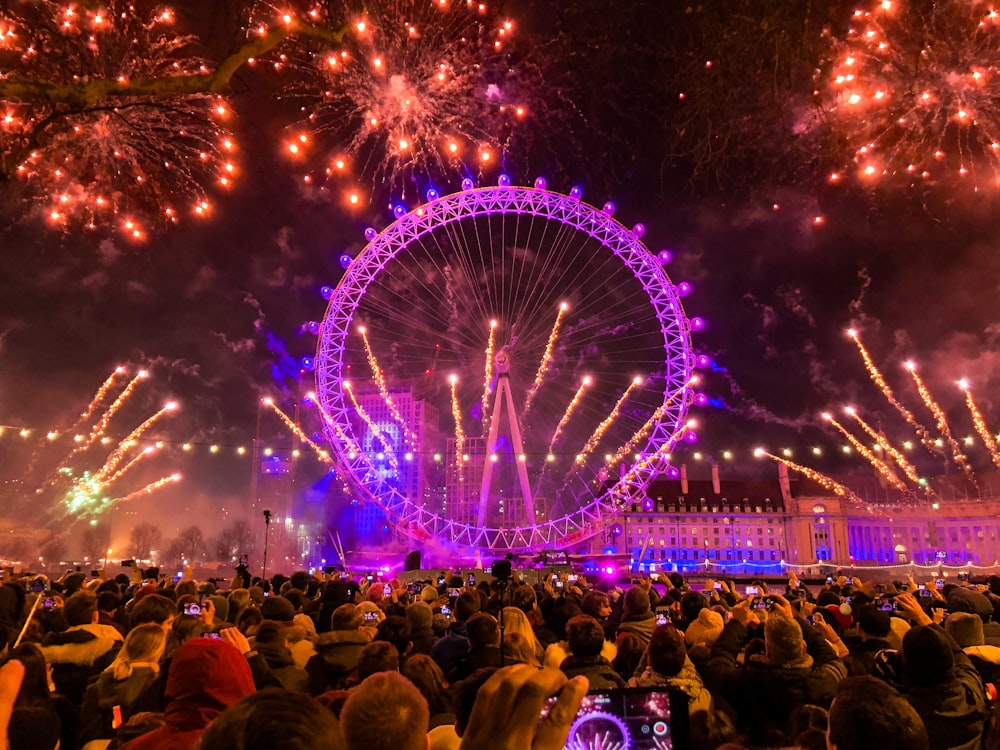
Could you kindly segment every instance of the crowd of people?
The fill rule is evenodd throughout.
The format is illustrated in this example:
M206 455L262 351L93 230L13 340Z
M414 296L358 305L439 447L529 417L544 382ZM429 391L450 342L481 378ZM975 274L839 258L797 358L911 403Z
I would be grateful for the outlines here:
M981 583L919 584L911 579L882 585L841 578L808 588L793 575L774 592L761 580L745 586L726 579L692 585L677 573L656 582L643 577L622 588L610 579L558 574L532 586L515 576L444 573L428 580L404 582L396 577L304 572L253 580L242 567L232 581L162 580L155 569L110 579L69 572L57 580L29 573L0 584L0 636L5 642L0 674L0 722L11 750L334 748L338 750L562 749L587 691L642 689L668 693L676 726L666 728L665 741L649 747L963 750L1000 749L993 707L1000 670L1000 576Z

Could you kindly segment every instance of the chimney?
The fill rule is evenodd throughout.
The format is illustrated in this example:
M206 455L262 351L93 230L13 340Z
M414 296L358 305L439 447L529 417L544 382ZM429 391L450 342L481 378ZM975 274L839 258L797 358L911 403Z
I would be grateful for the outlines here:
M687 495L689 490L688 480L687 473L686 464L681 464L680 468L681 488L682 495Z
M787 466L782 463L778 463L779 484L784 503L786 508L790 507L791 501L791 496L789 476Z
M719 465L713 462L711 470L713 492L717 495L721 495L721 486L719 474Z

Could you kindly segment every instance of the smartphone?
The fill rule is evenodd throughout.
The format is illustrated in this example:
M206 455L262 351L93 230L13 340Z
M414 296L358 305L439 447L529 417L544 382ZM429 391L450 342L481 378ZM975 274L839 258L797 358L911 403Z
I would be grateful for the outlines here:
M366 577L368 581L372 581L374 580L374 576L372 573L368 573Z
M445 576L439 576L437 580L437 586L441 586L445 585L446 580Z
M903 610L896 601L895 598L890 598L881 600L878 605L878 610L885 612L898 612Z
M473 587L476 585L476 581L475 574L471 573L468 576L467 580L468 584L469 587Z
M392 586L389 584L385 584L383 587L383 595L386 596L391 596L392 594Z
M669 617L669 607L659 606L654 609L657 627L668 624L670 620Z
M822 619L821 616L814 615L810 615L805 618L810 625L815 626L816 624L817 618Z
M202 614L202 608L200 604L195 602L189 602L184 605L183 611L184 615L200 617Z
M202 637L216 640L221 640L222 638L221 634L216 632L210 632L206 633L202 633Z
M956 580L960 582L967 582L969 579L969 573L965 572L961 572L956 575Z
M450 608L446 606L442 606L440 610L441 614L446 617L450 617L452 612Z
M578 580L578 576L575 574L570 574L568 577L568 581L571 583L576 583Z
M663 614L658 613L655 617L657 627L665 626L665 625L669 624L669 620L667 616Z
M449 588L447 592L449 598L456 599L461 595L461 589L455 588Z
M746 586L745 593L747 597L755 596L759 595L759 587L755 586Z
M565 748L628 748L632 750L653 750L683 748L689 747L688 716L688 700L682 693L658 686L650 688L622 688L594 691L585 696L570 728ZM551 697L543 707L541 718L547 717L556 699Z
M134 560L132 559L126 559L121 561L121 566L124 567L133 567L134 565Z
M242 566L246 566L248 563L248 556L246 555L241 555L239 559L239 565Z
M56 607L56 600L52 597L43 598L41 606L45 609L51 609Z
M722 583L718 581L715 581L713 585L713 589L716 590L721 590L722 588Z
M919 592L919 596L922 597L931 597L932 593L928 590L925 587L921 586Z
M30 590L35 593L42 593L45 589L45 584L44 580L40 579L36 579L31 582L30 586Z
M877 583L873 585L873 591L877 594L882 594L885 592L885 588L884 584Z
M935 588L940 589L938 590L943 589L945 581L941 578L939 578L935 580Z
M564 587L564 582L561 580L556 580L554 583L554 587L557 589L563 589Z
M769 597L764 597L759 597L754 600L751 606L755 609L768 609L771 604Z
M200 603L204 604L205 601L210 598L210 594L201 594L200 593L199 598Z
M408 584L407 588L408 592L412 595L417 595L421 594L424 585L418 582Z
M95 569L90 571L90 573L91 577L96 578L100 576L100 571Z
M363 621L368 622L378 621L379 617L379 612L365 612L363 615Z
M834 582L834 580L832 576L828 576L826 579L826 583L829 584L833 584Z

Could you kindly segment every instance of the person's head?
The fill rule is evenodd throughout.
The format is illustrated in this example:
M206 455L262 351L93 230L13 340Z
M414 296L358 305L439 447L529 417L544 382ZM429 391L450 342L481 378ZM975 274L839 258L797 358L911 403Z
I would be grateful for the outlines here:
M448 713L450 708L447 692L447 685L443 672L436 662L428 655L418 654L408 658L404 663L400 671L402 675L408 679L416 686L427 702L432 715Z
M357 677L362 681L371 675L379 672L398 671L399 667L399 654L396 648L390 643L382 641L371 642L363 648L359 656L357 666Z
M593 658L600 655L604 646L604 630L599 621L590 615L577 615L568 621L566 627L567 642L573 655L580 658Z
M787 666L800 667L806 656L806 646L801 628L797 621L786 617L778 612L771 612L768 617L764 629L765 652L768 662L776 666Z
M620 674L632 675L636 670L645 651L647 644L635 633L624 631L619 633L616 642L616 655L612 662L616 671Z
M481 599L477 591L471 590L464 590L459 596L455 604L454 610L455 620L458 622L464 622L480 611L481 605Z
M612 609L609 598L604 592L596 591L589 591L583 598L581 604L581 609L584 614L590 615L601 621L605 620L610 616Z
M153 623L161 627L166 632L169 628L176 613L176 604L170 598L157 594L148 594L132 606L129 615L129 625L131 629L147 623Z
M429 711L427 702L416 687L402 675L391 671L373 674L363 681L350 695L344 705L340 717L347 750L426 750L429 724Z
M626 591L623 603L623 616L627 618L640 617L645 615L650 612L650 601L648 593L639 586L633 586Z
M3 661L16 660L20 661L24 667L24 675L15 704L17 707L42 704L47 703L50 697L47 669L45 658L39 646L32 643L22 643L16 648L12 649Z
M296 692L273 688L263 690L246 697L228 708L213 722L203 735L199 746L200 750L271 750L276 747L286 750L342 750L346 747L340 727L334 715L313 697Z
M687 654L684 638L684 634L679 631L671 624L658 627L652 634L647 653L650 667L659 674L670 677L676 676L684 666Z
M525 613L532 612L535 608L537 601L537 596L533 588L527 585L523 585L518 587L511 592L511 605Z
M266 620L282 622L291 622L296 614L295 606L286 598L282 596L273 596L265 600L261 606L260 611L263 619Z
M97 612L97 596L90 591L82 590L75 593L66 599L64 605L64 613L67 623L70 627L92 624L95 620L95 616Z
M251 601L250 594L248 590L244 588L237 588L230 591L228 597L230 614L235 615L250 605Z
M696 619L689 624L684 636L686 644L693 647L699 645L711 647L722 633L725 624L722 615L710 608L705 608L700 610Z
M947 632L958 644L962 648L985 645L983 622L977 614L958 612L949 616L945 623L945 628Z
M933 626L914 626L902 638L902 675L904 682L925 686L942 684L952 679L954 675L954 658L952 646L945 634Z
M115 680L123 680L131 675L136 665L149 666L154 672L158 672L160 659L162 658L166 642L166 634L160 626L154 623L146 623L130 630L112 665L112 673Z
M255 635L263 620L263 617L259 609L252 607L246 607L238 616L235 624L239 631L249 638L250 636Z
M863 638L877 638L884 639L888 637L891 630L891 616L886 612L879 611L874 604L868 604L859 608L853 613L857 627Z
M499 644L499 629L497 619L485 612L478 612L467 621L467 633L471 647L495 646Z
M412 647L411 632L407 618L403 616L391 615L378 624L374 640L387 642L392 644L400 655L406 655Z
M533 666L540 666L538 659L538 654L532 642L522 633L514 631L515 632L506 632L503 637L503 647L505 655L505 659L514 662L526 664Z
M689 591L684 593L680 600L680 609L682 618L689 622L696 620L699 614L702 609L708 608L708 602L704 595L696 591Z
M334 610L331 620L331 630L338 631L356 630L361 627L363 621L361 613L356 605L348 603L341 605Z
M308 591L311 578L310 574L306 571L295 571L290 578L291 588L299 591L305 593Z
M185 708L183 715L196 714L205 727L221 712L241 699L255 692L256 688L247 661L237 649L224 641L207 638L193 638L180 646L173 655L167 679L165 697L170 705ZM171 723L171 715L168 711L167 722Z
M415 631L425 631L432 630L433 612L429 605L419 600L406 607L406 618L409 624L411 631L411 635Z
M504 607L501 613L503 620L503 630L506 637L513 633L517 633L523 636L531 644L534 650L541 650L541 645L535 645L539 642L530 621L524 611L515 607Z
M920 716L910 704L892 687L880 679L871 676L848 677L839 683L828 717L827 745L830 750L884 750L888 748L906 748L910 750L928 750L929 742L926 729Z
M199 637L210 629L201 616L180 614L174 617L172 625L172 630L178 642L183 643L193 638Z

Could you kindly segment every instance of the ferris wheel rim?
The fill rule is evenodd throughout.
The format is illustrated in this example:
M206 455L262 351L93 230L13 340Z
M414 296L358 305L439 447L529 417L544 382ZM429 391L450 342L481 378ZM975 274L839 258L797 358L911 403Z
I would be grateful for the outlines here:
M325 431L340 461L365 496L379 504L405 534L414 538L442 537L455 544L478 548L512 550L573 544L598 533L604 513L612 513L647 487L652 478L665 464L664 454L672 448L686 428L685 417L693 396L688 385L695 365L690 339L691 328L680 301L680 296L657 259L642 242L638 228L628 229L609 214L581 200L575 191L568 196L539 187L500 186L471 188L433 199L403 215L380 232L368 229L366 246L350 264L331 296L320 330L319 346L316 357L317 391L326 408ZM638 281L659 325L667 372L662 402L663 418L655 422L646 441L643 455L650 455L619 480L569 514L542 523L502 528L481 527L449 519L420 507L378 477L371 462L354 438L341 376L347 338L369 284L413 242L452 223L496 213L523 215L554 221L590 236L619 259Z

